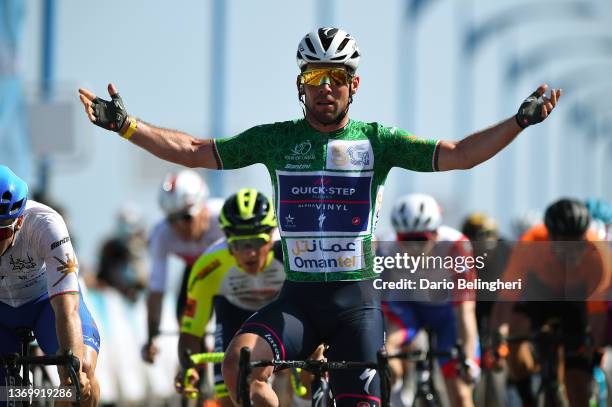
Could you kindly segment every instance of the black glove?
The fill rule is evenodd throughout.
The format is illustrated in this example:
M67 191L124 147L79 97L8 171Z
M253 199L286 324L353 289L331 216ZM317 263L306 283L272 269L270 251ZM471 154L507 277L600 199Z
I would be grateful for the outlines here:
M118 93L111 96L112 100L110 101L104 100L98 97L95 98L92 103L93 113L96 119L94 123L95 124L105 129L117 132L122 128L128 116L127 111L126 111L122 100Z
M524 129L530 125L536 124L543 121L542 114L542 109L544 104L543 95L538 95L537 90L528 97L528 98L524 100L515 116L515 118L519 126Z

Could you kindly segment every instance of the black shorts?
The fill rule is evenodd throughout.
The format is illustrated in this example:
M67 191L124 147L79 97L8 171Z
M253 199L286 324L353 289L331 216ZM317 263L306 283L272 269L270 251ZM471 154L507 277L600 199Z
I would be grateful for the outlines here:
M384 320L379 299L374 292L371 281L319 282L296 282L286 281L280 293L279 298L256 313L247 320L240 329L239 333L254 333L265 339L271 347L275 358L287 360L303 360L308 358L322 342L329 346L326 355L329 361L363 361L376 362L377 351L384 345ZM379 374L373 369L336 371L330 374L330 382L337 406L380 406Z

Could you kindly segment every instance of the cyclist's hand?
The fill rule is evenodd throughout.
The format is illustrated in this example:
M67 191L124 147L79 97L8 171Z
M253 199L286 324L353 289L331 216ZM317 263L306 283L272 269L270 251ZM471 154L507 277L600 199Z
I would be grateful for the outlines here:
M128 115L122 100L113 84L108 84L108 92L111 97L110 101L102 99L86 89L79 88L80 99L91 122L105 129L117 132L121 131L125 124Z
M546 84L541 84L528 98L524 100L515 116L516 121L520 127L524 129L530 125L536 124L546 119L556 105L557 102L561 95L561 89L551 89L549 97L546 97L546 91L548 87Z
M159 351L154 339L152 339L144 345L143 346L141 352L141 356L144 361L148 363L154 363L156 355L157 355Z
M481 369L477 362L471 359L466 359L465 362L466 368L462 377L465 382L470 383L476 383L479 378L481 373Z
M192 368L187 369L180 369L175 378L175 389L177 393L182 394L189 398L193 398L197 397L198 390L199 374L196 369Z
M490 349L483 352L482 356L482 360L483 366L487 369L496 371L500 371L504 369L506 362L506 358L500 356L498 351Z
M88 399L91 395L91 384L86 374L82 370L78 374L78 378L80 383L81 399L84 400ZM60 378L61 384L64 386L70 386L73 384L69 374L67 368L59 366L58 371Z

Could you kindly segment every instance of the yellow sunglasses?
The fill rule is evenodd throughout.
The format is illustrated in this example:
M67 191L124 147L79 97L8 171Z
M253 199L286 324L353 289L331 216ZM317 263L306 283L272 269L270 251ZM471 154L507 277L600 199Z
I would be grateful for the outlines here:
M322 68L318 69L314 69L305 71L301 74L302 83L307 85L318 86L326 84L334 86L339 86L348 85L352 77L346 70L338 68Z
M229 247L234 251L238 252L248 250L258 250L266 244L271 240L271 236L265 232L260 234L254 235L232 236L227 239Z

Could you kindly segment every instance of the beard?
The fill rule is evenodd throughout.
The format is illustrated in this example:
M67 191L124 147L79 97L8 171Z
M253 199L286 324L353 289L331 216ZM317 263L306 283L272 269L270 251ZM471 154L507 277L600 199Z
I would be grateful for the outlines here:
M348 107L348 104L341 106L337 104L334 104L334 109L325 111L318 110L318 106L316 101L313 103L309 103L305 104L308 114L312 117L318 122L324 125L331 125L336 124L341 121L345 114Z

